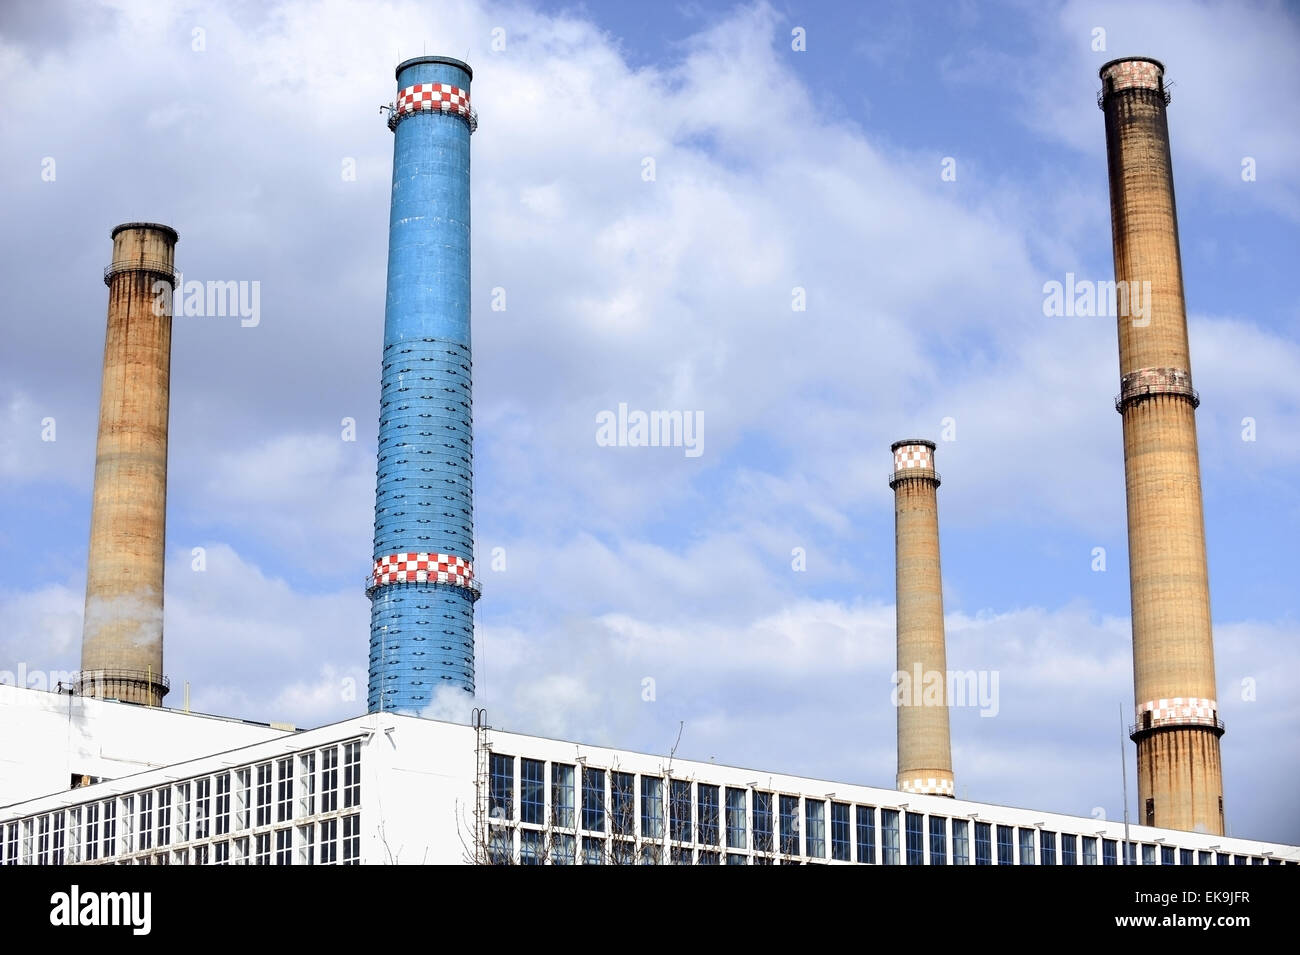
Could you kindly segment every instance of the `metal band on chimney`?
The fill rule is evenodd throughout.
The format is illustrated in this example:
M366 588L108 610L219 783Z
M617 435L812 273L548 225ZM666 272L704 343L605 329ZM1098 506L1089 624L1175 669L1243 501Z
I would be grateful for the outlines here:
M1123 376L1121 382L1121 394L1115 398L1116 411L1122 413L1129 406L1142 400L1160 395L1178 396L1187 399L1194 409L1200 405L1199 395L1192 386L1190 372L1180 368L1142 368Z

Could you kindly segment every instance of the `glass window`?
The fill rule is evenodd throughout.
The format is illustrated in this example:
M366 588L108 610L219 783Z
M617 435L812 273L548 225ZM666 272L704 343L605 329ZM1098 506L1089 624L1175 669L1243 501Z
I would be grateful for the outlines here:
M1020 857L1019 862L1022 865L1035 865L1035 831L1030 829L1025 829L1021 828L1019 832Z
M582 775L582 816L583 828L589 831L604 832L605 826L605 770L584 767Z
M65 861L65 838L66 816L64 810L53 813L52 822L51 864L56 865L63 865Z
M576 861L576 843L575 838L572 834L562 833L552 835L552 845L551 862L556 865L574 865Z
M805 797L805 854L814 858L824 858L826 854L825 842L826 804L822 799L813 799Z
M1233 861L1235 865L1243 865L1247 864L1246 856L1241 855L1235 855ZM1145 864L1145 857L1144 862Z
M116 802L113 798L102 802L103 820L103 833L102 854L104 858L110 858L116 854Z
M721 865L720 853L715 851L700 850L697 864L704 865Z
M251 794L251 783L252 777L251 768L247 767L235 771L232 793L232 807L233 831L241 831L250 828ZM248 854L244 852L239 857L246 859ZM239 846L236 844L235 853L240 854ZM245 862L238 862L235 864L248 864Z
M299 816L309 816L315 814L316 777L316 751L299 754Z
M798 797L782 795L779 802L780 818L780 845L782 854L789 855L795 855L799 853L799 839L798 832L799 826Z
M522 865L541 865L543 861L543 831L530 829L520 829L520 861Z
M659 777L641 776L641 822L643 838L658 840L663 838L664 832L663 781Z
M360 815L354 814L343 817L343 865L360 865Z
M330 747L320 751L321 759L321 812L325 813L336 811L338 807L338 752L337 747Z
M544 762L540 760L521 758L520 763L520 818L522 823L544 825Z
M691 783L687 781L670 780L670 833L673 840L684 842L692 841Z
M754 850L760 852L773 852L773 793L756 791L754 795L753 815Z
M840 803L831 803L831 858L840 861L851 861L850 814L850 808L848 804Z
M134 851L134 796L128 795L120 798L121 809L119 816L119 854L127 854Z
M211 805L210 787L211 783L209 778L205 777L195 780L194 817L194 839L206 839L209 835L209 825ZM243 770L245 777L247 776L247 770Z
M1142 844L1142 865L1156 865L1156 846L1149 844Z
M1061 846L1062 864L1072 866L1077 864L1077 836L1069 834L1061 834Z
M953 859L953 865L970 865L969 844L969 821L954 819L952 823Z
M1223 853L1216 853L1216 865L1228 865L1230 862L1230 855Z
M509 820L513 818L514 756L491 753L489 757L489 818L499 820Z
M997 825L997 841L998 865L1014 865L1014 834L1013 827L1009 826Z
M947 865L947 818L932 815L929 820L930 848L930 865Z
M604 855L605 839L584 836L582 840L583 857L582 864L587 865L599 865L604 864Z
M1125 865L1137 865L1137 844L1132 842L1127 842L1124 847L1125 859Z
M1039 830L1040 865L1056 865L1056 833L1051 831L1043 830Z
M147 790L139 794L139 827L137 849L146 850L151 847L153 831L153 792Z
M748 859L746 855L739 853L728 853L726 857L726 865L748 865Z
M633 865L635 860L634 844L632 840L622 839L613 839L612 844L612 852L611 863L615 865Z
M611 833L617 836L635 836L635 777L632 773L610 771L610 813ZM619 847L615 845L615 864L632 864L629 856L629 861L625 863L619 861Z
M874 864L876 860L875 815L875 807L865 806L856 806L856 825L857 863Z
M360 741L352 741L344 744L344 783L343 802L344 808L359 807L361 790L360 761L361 745Z
M672 847L670 857L672 865L692 865L694 856L692 848L687 847Z
M1083 865L1098 865L1097 847L1098 838L1085 836L1082 839L1083 861Z
M194 787L194 783L188 782L177 782L175 786L175 842L190 842L190 793Z
M257 833L254 840L255 846L255 865L270 865L270 857L271 834L268 832Z
M513 829L502 825L497 825L489 827L488 864L493 865L510 865L513 861Z
M906 844L907 855L906 864L911 865L924 865L924 815L917 813L909 812L905 812Z
M975 822L975 837L976 865L992 865L992 828L990 823Z
M900 865L899 818L898 810L881 809L882 854L882 865Z
M276 865L292 865L292 829L284 828L276 831Z
M294 765L293 757L287 757L278 761L277 798L277 810L276 821L281 822L290 820L292 816Z
M212 807L208 794L213 782L206 777L194 781L194 839L208 839L208 809ZM230 773L221 773L217 778L217 808L216 825L217 835L224 835L230 832Z
M170 787L164 787L157 790L157 811L156 815L157 829L156 844L161 847L170 845L172 791Z
M1193 850L1185 849L1180 849L1179 852L1180 856L1179 863L1181 865L1195 865L1195 859Z
M1212 852L1204 850L1198 850L1198 865L1208 865L1212 864Z
M719 786L700 783L697 787L698 811L698 842L710 845L719 845Z
M551 767L552 791L552 805L553 825L566 828L576 827L575 812L575 767L571 765L553 763Z
M1117 865L1117 842L1114 840L1103 839L1102 844L1102 851L1103 865Z
M256 803L255 826L262 826L270 824L271 817L272 767L269 762L256 765L256 772L257 781L256 790Z
M308 825L298 827L298 861L300 865L306 865L310 866L315 864L314 844L315 828L309 823ZM314 761L314 751L311 755Z
M1161 865L1175 865L1175 852L1174 847L1168 846L1161 846Z
M85 808L85 823L83 831L83 857L85 861L92 861L98 858L99 852L99 803L90 803ZM16 827L11 827L11 831L16 833ZM12 861L7 857L6 862Z
M728 786L726 793L726 843L728 848L737 849L747 849L746 826L746 815L747 807L746 790Z
M320 836L319 840L320 848L320 865L332 865L337 863L338 820L334 818L324 820L319 824Z

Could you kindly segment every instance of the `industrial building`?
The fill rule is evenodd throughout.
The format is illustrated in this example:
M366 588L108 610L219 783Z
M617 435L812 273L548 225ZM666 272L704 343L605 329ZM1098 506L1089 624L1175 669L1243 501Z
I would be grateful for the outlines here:
M624 864L1143 865L1300 865L1300 847L1142 826L1107 821L631 752L392 713L375 713L287 735L266 730L262 739L81 788L60 791L0 808L0 864ZM7 706L17 710L69 697L29 690L11 690ZM208 720L153 708L144 711L161 722ZM141 710L126 704L99 703L100 707ZM227 731L251 734L257 730L234 726Z
M162 603L170 320L155 309L157 282L170 287L176 231L165 225L131 222L114 229L107 332L80 680L69 692L0 687L0 864L461 864L1300 865L1300 847L1223 836L1219 736L1196 432L1172 181L1162 65L1145 57L1113 61L1101 68L1117 283L1151 282L1150 315L1141 323L1118 316L1131 578L1140 825L955 799L946 680L937 698L899 702L896 789L882 789L541 738L491 728L479 710L472 726L417 718L441 686L474 692L474 605L481 591L474 575L469 145L479 120L470 105L471 68L452 57L420 56L398 65L395 102L387 108L394 148L372 564L366 590L372 606L367 714L311 730L200 715L160 706L169 685L163 670ZM892 444L895 506L898 670L947 673L934 441L913 437Z

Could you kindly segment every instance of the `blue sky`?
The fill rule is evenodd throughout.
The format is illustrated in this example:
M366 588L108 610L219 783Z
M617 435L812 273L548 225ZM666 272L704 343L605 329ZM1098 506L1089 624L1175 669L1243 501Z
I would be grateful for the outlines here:
M1162 58L1173 86L1170 125L1198 411L1230 831L1295 842L1300 699L1295 694L1300 368L1294 276L1300 213L1299 17L1279 4L441 4L292 4L11 7L0 14L0 170L7 216L0 265L9 292L0 380L0 669L77 666L110 231L120 220L159 219L180 230L177 259L187 278L261 281L262 322L178 317L174 333L166 669L201 710L311 725L355 714L363 703L368 607L361 587L369 562L391 143L376 106L391 100L396 59L436 51L468 59L481 125L473 140L476 503L480 566L502 547L507 569L482 571L477 660L481 695L496 723L520 730L666 752L683 721L682 755L881 785L893 784L893 541L889 442L956 429L937 451L949 666L1000 672L1000 715L953 711L954 767L960 796L1077 813L1120 813L1117 725L1132 704L1118 363L1113 319L1044 317L1044 282L1113 277L1102 117L1094 101L1102 61L1132 54ZM595 415L620 404L702 412L705 453L597 446ZM74 64L95 71L95 108L50 109ZM207 548L207 571L190 570L191 548ZM57 442L39 440L44 417L57 419ZM790 310L793 287L807 289L807 311ZM342 418L356 418L357 441L340 440ZM792 549L807 551L807 571L791 570ZM1093 548L1106 548L1106 572L1092 571ZM493 288L506 289L506 311L490 309Z

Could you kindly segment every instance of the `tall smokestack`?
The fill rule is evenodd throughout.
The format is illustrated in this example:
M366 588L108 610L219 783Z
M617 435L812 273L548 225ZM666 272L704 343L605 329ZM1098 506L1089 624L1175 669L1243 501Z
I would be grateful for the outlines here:
M935 443L921 439L907 439L891 444L895 464L889 482L895 493L896 539L897 689L897 788L902 791L954 796L950 744L945 639L937 511L937 489L941 480L934 466Z
M109 295L89 550L80 680L81 694L159 706L169 686L163 674L163 600L173 258L178 232L164 224L131 222L112 229L113 257L104 275Z
M368 588L372 604L368 697L369 711L422 710L442 685L474 692L474 605L479 593L473 572L473 503L470 304L470 137L478 122L469 105L471 68L461 61L444 56L423 56L404 61L396 68L397 97L388 117L394 145L372 577Z
M1154 59L1136 57L1111 61L1102 67L1099 103L1105 115L1116 284L1128 292L1129 309L1117 308L1121 385L1116 404L1123 423L1128 518L1136 720L1131 736L1136 743L1141 819L1150 826L1223 833L1220 743L1223 727L1218 715L1195 413L1200 400L1192 384L1166 109L1169 98L1163 84L1164 67ZM1133 307L1135 294L1142 294L1143 309Z

